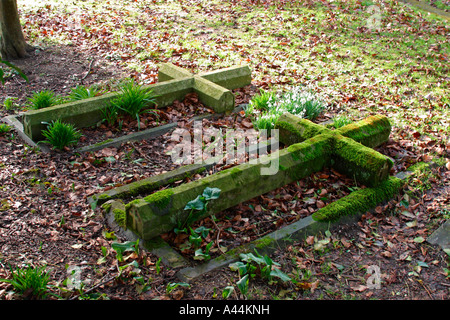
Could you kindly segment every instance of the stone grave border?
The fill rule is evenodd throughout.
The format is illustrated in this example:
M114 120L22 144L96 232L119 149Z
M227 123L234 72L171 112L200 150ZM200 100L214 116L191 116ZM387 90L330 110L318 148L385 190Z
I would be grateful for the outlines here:
M261 254L271 254L278 250L282 249L296 241L300 241L311 235L316 235L327 230L332 231L342 225L355 223L367 212L372 212L376 206L388 202L397 193L401 191L407 180L414 173L406 171L390 178L377 188L375 188L374 193L378 192L385 188L392 191L373 206L366 206L365 210L357 210L349 214L341 216L338 220L325 222L315 220L313 215L301 219L253 241L237 247L226 252L218 257L201 264L193 266L180 254L160 237L156 237L150 240L142 240L135 233L128 229L123 229L116 221L114 210L123 210L123 205L118 201L113 200L105 202L109 206L105 206L105 218L108 225L115 233L124 237L130 241L135 241L139 239L140 246L160 258L164 264L172 268L179 269L176 274L181 281L190 282L207 273L229 265L231 263L238 261L240 253L245 253L252 252L255 248Z
M196 116L189 121L193 121L228 114L241 110L243 105L235 107L235 98L231 90L243 87L251 84L251 71L248 66L236 66L208 72L203 72L195 75L181 68L169 63L163 63L158 70L158 82L144 87L153 91L157 95L156 102L160 109L170 105L176 100L183 100L187 93L197 92L200 101L207 107L212 109L215 113L208 113ZM45 127L44 121L48 122L59 119L64 122L72 123L78 128L92 126L102 120L102 110L110 100L117 96L119 92L110 92L97 97L85 99L73 102L62 104L39 110L30 110L18 115L7 116L1 120L14 127L22 139L29 145L40 149L44 152L50 152L50 146L38 142L43 139L41 132ZM91 145L75 149L74 152L87 152L99 150L103 148L119 145L127 141L134 141L153 138L161 135L173 129L177 126L176 122L122 136L114 139L110 139Z
M391 199L404 187L408 175L384 176L375 185L355 191L344 197L333 202L309 216L273 232L261 238L231 250L212 260L194 267L189 266L189 262L158 236L150 237L140 235L136 230L130 230L128 223L125 227L119 222L122 214L127 215L126 206L123 202L117 200L120 196L116 190L116 194L106 193L90 198L98 201L103 198L102 202L108 225L120 234L124 235L129 239L139 239L143 247L160 257L165 264L175 268L181 268L176 275L183 281L190 282L202 274L227 265L239 258L239 253L247 252L257 248L260 254L268 254L287 245L293 241L302 239L308 235L316 234L322 231L330 230L339 225L349 223L360 218L362 214ZM293 144L297 147L301 144L297 140L303 141L322 134L327 134L329 130L322 126L314 124L308 129L298 127L295 119L284 118L285 124L290 122L296 126L285 126L294 138L287 142L286 135L280 134L282 142L288 145ZM371 136L368 132L370 128L361 122L364 129L362 134L352 125L340 130L341 135L344 131L347 136L354 138L358 135L357 141L365 140L365 143L374 147L387 140L386 129L377 123L377 133ZM160 178L171 179L169 174L178 174L177 179L181 180L184 174L196 172L200 167L181 168L179 172L173 172L150 178L152 185ZM388 121L380 117L377 121ZM334 213L331 217L326 211Z

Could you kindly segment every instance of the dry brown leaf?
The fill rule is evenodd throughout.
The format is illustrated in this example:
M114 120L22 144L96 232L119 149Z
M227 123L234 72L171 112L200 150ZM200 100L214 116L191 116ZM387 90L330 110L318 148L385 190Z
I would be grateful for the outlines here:
M358 292L362 292L368 289L368 287L364 285L360 285L352 287L351 288L351 289Z

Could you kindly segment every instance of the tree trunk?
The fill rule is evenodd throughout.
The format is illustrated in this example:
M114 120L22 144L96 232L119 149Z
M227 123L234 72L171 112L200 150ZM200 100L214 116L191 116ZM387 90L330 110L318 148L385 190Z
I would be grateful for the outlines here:
M2 59L7 59L22 58L27 56L27 52L28 46L25 40L20 23L17 5L17 0L0 0L0 52Z

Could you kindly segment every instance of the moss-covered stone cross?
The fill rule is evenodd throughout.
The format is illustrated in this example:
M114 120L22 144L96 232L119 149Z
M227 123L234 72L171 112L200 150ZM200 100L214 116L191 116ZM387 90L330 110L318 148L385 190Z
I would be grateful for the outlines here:
M203 193L206 187L221 189L220 197L209 203L207 212L196 218L200 219L228 208L303 178L328 166L332 166L339 171L353 177L359 182L367 186L320 209L313 215L313 219L320 221L338 220L341 216L360 211L364 212L381 202L389 199L402 187L402 180L388 176L393 163L389 158L371 149L387 141L391 128L388 119L383 116L374 116L336 130L331 130L325 127L285 113L278 121L276 125L280 132L280 141L290 146L279 151L276 157L279 169L274 175L261 175L262 169L271 164L267 158L274 160L273 155L263 156L257 164L245 163L176 187L158 191L142 199L136 199L124 205L121 217L122 226L132 231L145 241L173 229L187 220L189 212L184 209L187 203Z
M158 70L158 82L145 86L146 89L151 89L156 96L155 101L159 108L170 105L176 100L183 100L187 93L197 92L200 100L209 108L213 109L217 113L227 113L232 111L235 106L235 98L231 90L251 84L251 71L248 66L235 66L218 70L206 72L194 75L188 71L169 63L163 63ZM23 130L27 136L36 142L44 139L42 132L47 127L46 123L56 120L72 124L79 128L94 125L103 119L103 108L120 93L112 92L100 96L62 104L38 110L30 110L23 114Z

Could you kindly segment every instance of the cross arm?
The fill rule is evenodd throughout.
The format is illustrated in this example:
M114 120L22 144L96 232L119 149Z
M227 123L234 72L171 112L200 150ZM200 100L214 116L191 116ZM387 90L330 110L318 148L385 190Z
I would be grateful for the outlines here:
M388 177L393 164L392 160L369 147L379 145L388 139L391 127L388 120L382 116L374 116L364 120L337 130L332 130L305 119L286 113L281 116L278 120L275 127L279 129L279 136L281 142L288 145L309 139L313 139L321 136L325 136L332 141L331 162L331 166L340 172L354 178L359 182L367 186L376 186ZM365 143L367 145L363 145L360 141Z

